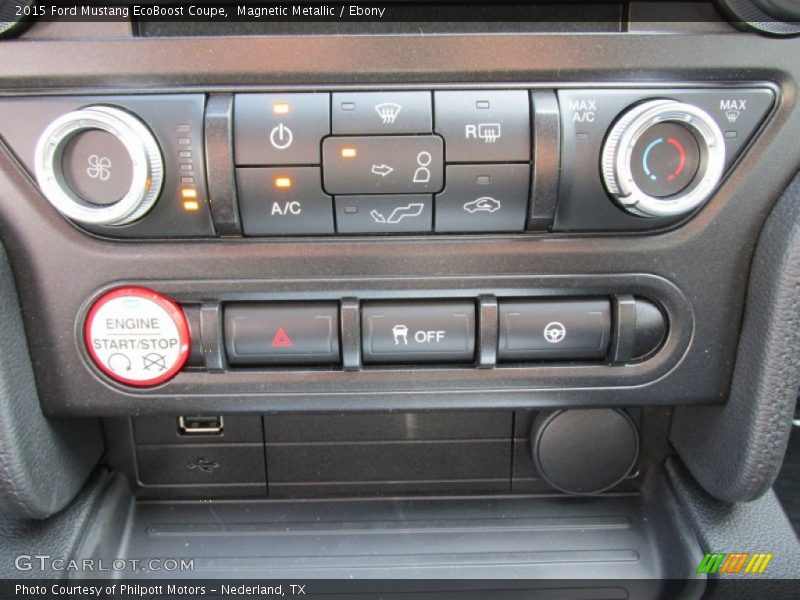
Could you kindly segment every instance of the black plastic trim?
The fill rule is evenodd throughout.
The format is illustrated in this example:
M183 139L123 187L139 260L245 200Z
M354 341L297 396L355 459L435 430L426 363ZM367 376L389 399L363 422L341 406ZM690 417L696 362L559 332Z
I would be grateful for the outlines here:
M666 279L644 274L617 275L481 277L438 278L434 280L375 280L351 279L331 281L251 280L148 282L119 282L103 287L85 301L75 324L76 344L84 366L93 376L85 395L91 398L83 410L104 416L147 413L185 412L190 405L194 412L210 409L219 412L263 410L321 410L335 397L331 408L412 408L422 399L426 408L450 408L467 404L511 407L528 406L551 406L554 399L575 396L569 405L645 404L634 395L627 402L621 393L614 402L597 394L596 387L611 386L617 390L655 383L680 364L694 332L693 309L681 291ZM355 372L327 368L241 369L227 371L223 374L186 371L162 386L137 390L109 381L93 364L81 339L82 324L91 305L108 290L125 285L145 285L179 302L195 302L199 289L209 301L218 302L338 300L355 295L360 300L417 299L478 297L492 292L497 297L551 297L610 296L620 293L631 293L656 300L663 308L671 324L670 335L657 354L644 363L623 365L580 363L546 363L504 366L493 369L476 369L472 366L372 367ZM143 405L142 398L155 401ZM69 412L75 411L79 406L72 404Z
M242 232L236 192L235 163L233 153L233 94L221 94L208 97L205 110L205 137L206 173L209 203L213 222L218 233L223 236L241 236Z

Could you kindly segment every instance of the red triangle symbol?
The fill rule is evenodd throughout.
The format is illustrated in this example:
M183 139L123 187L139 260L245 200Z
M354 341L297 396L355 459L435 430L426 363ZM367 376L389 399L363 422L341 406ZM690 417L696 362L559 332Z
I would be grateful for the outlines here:
M280 328L273 339L271 345L274 347L288 347L293 346L293 342L283 328Z

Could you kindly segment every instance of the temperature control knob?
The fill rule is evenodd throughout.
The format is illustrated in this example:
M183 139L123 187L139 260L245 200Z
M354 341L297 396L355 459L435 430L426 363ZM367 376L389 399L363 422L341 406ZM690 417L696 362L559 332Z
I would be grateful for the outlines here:
M117 226L132 223L146 214L155 203L161 190L164 169L160 149L152 133L140 120L124 110L105 106L91 106L62 115L50 124L38 140L35 156L35 170L38 183L49 202L63 215L83 224Z
M623 114L608 134L602 151L601 168L606 188L622 208L635 215L645 217L670 217L688 213L704 203L711 195L722 177L725 165L725 146L723 134L714 120L707 112L693 105L670 100L652 100L636 106Z

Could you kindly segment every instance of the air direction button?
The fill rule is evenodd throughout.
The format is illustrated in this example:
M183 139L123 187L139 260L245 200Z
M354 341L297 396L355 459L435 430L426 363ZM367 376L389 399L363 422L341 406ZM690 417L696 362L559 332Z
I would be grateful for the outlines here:
M346 234L371 233L383 233L387 234L417 232L430 232L432 228L433 204L431 195L374 195L352 195L336 196L335 201L337 232Z
M441 137L434 135L403 136L327 137L322 144L324 186L327 193L336 195L343 194L421 194L440 192L443 186L443 163L444 147Z
M183 366L188 358L190 347L190 337L186 318L181 308L171 300L149 289L137 287L122 287L107 293L94 304L87 317L85 328L85 340L89 354L99 369L116 381L133 386L150 386L162 383L173 377Z

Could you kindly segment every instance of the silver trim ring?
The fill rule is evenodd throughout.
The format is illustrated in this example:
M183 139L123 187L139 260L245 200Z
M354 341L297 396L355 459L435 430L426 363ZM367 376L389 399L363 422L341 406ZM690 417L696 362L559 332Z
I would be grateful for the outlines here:
M693 105L671 100L653 100L637 106L624 115L611 130L603 148L601 163L602 174L608 191L624 209L639 216L650 217L669 217L687 213L701 205L709 199L722 178L725 166L725 143L723 133L712 117L705 111ZM631 167L631 157L637 141L650 127L663 122L675 122L683 125L693 132L700 145L701 164L697 175L686 191L667 198L657 198L644 193L635 182Z
M150 210L158 198L163 182L163 163L158 144L150 131L136 118L121 109L103 106L92 106L65 114L55 120L48 126L39 139L35 153L35 172L40 188L50 203L63 215L81 223L97 225L125 225L137 220ZM78 133L94 129L103 130L115 136L126 147L132 162L132 179L130 188L123 198L111 205L105 206L94 205L79 197L64 180L61 164L62 153L68 142Z

